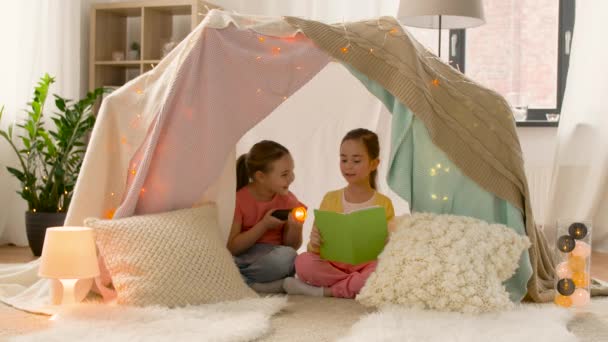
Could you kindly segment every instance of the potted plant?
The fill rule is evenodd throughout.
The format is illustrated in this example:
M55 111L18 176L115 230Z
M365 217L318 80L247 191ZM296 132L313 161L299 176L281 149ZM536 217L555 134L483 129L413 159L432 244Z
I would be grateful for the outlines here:
M131 43L129 52L128 53L128 59L131 60L135 60L139 59L140 53L140 44L137 42L135 41Z
M28 203L28 210L25 214L27 235L30 246L34 255L39 256L42 249L46 228L52 226L62 226L71 201L74 188L86 149L85 142L94 125L93 107L98 97L102 95L103 89L99 88L87 94L86 97L76 102L54 94L56 107L59 111L51 118L55 124L55 130L45 128L44 119L44 107L50 85L54 82L54 78L45 73L35 88L33 100L28 104L27 117L24 122L16 125L21 132L18 136L13 123L5 131L0 129L0 134L8 143L17 156L19 163L18 167L7 167L8 172L15 176L21 184L21 190L16 192ZM3 106L0 110L0 121L4 110Z

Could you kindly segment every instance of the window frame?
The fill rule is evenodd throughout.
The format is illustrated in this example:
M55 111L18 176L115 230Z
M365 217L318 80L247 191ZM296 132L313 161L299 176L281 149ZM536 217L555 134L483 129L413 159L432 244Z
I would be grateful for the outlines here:
M550 113L561 114L562 105L569 66L570 50L572 39L574 32L575 10L575 0L559 0L558 37L558 46L557 81L556 108L529 108L526 121L520 121L516 122L517 126L546 126L553 127L558 126L559 121L555 122L547 121L545 115ZM466 75L466 29L449 30L449 64ZM452 39L456 40L455 44L452 44Z

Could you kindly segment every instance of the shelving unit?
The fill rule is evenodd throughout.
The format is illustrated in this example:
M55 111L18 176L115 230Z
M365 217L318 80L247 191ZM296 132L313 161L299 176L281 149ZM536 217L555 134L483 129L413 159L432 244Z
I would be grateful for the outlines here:
M193 29L201 22L208 10L219 7L204 1L196 0L151 0L147 1L93 4L90 15L89 73L89 91L98 87L118 87L141 74L153 68L162 59L162 47L167 43L172 41L178 43ZM137 59L129 60L129 48L134 41L140 45L140 52ZM124 60L113 60L112 55L116 53L124 55Z

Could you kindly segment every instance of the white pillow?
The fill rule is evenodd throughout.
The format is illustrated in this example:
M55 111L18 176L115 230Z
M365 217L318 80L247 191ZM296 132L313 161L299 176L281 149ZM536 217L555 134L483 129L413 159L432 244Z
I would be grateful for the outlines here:
M364 305L378 307L389 304L397 304L414 308L473 313L496 311L509 308L513 306L505 287L501 284L515 273L522 251L530 246L528 238L520 235L504 225L487 223L473 218L448 215L438 215L426 213L417 213L410 216L405 216L398 219L396 232L391 235L389 242L380 256L376 271L372 274L356 299Z
M192 305L242 299L258 296L243 281L231 255L220 238L215 206L204 206L199 208L185 209L165 213L110 220L103 220L91 218L85 220L85 225L94 228L96 239L100 252L104 257L114 285L117 291L117 300L119 304L143 306L149 305L176 306Z

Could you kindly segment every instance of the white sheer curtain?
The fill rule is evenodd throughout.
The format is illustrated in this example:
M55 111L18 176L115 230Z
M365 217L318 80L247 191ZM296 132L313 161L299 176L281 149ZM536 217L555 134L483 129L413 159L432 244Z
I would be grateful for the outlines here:
M549 236L555 236L555 223L558 218L582 220L581 219L593 220L593 250L608 252L608 98L608 83L604 80L608 79L608 44L601 42L606 32L605 23L608 19L608 2L603 0L577 1L575 27L571 51L570 66L558 134L558 142L553 174L553 179L546 225L550 227Z
M386 15L391 16L395 16L397 12L399 4L399 0L289 0L210 0L209 2L221 6L226 10L233 11L244 14L248 14L270 16L296 16L330 23L368 19Z
M32 97L34 86L45 72L56 78L56 82L50 90L51 95L56 93L68 98L76 99L80 96L81 74L81 1L51 0L0 1L0 41L2 45L0 56L0 107L4 105L5 109L1 126L4 130L11 123L22 121L27 114L23 111ZM0 141L0 244L10 243L27 246L24 222L25 202L15 192L20 184L6 170L5 165L17 165L17 160L6 141ZM52 113L53 97L47 99L47 115ZM46 119L47 125L53 121Z

